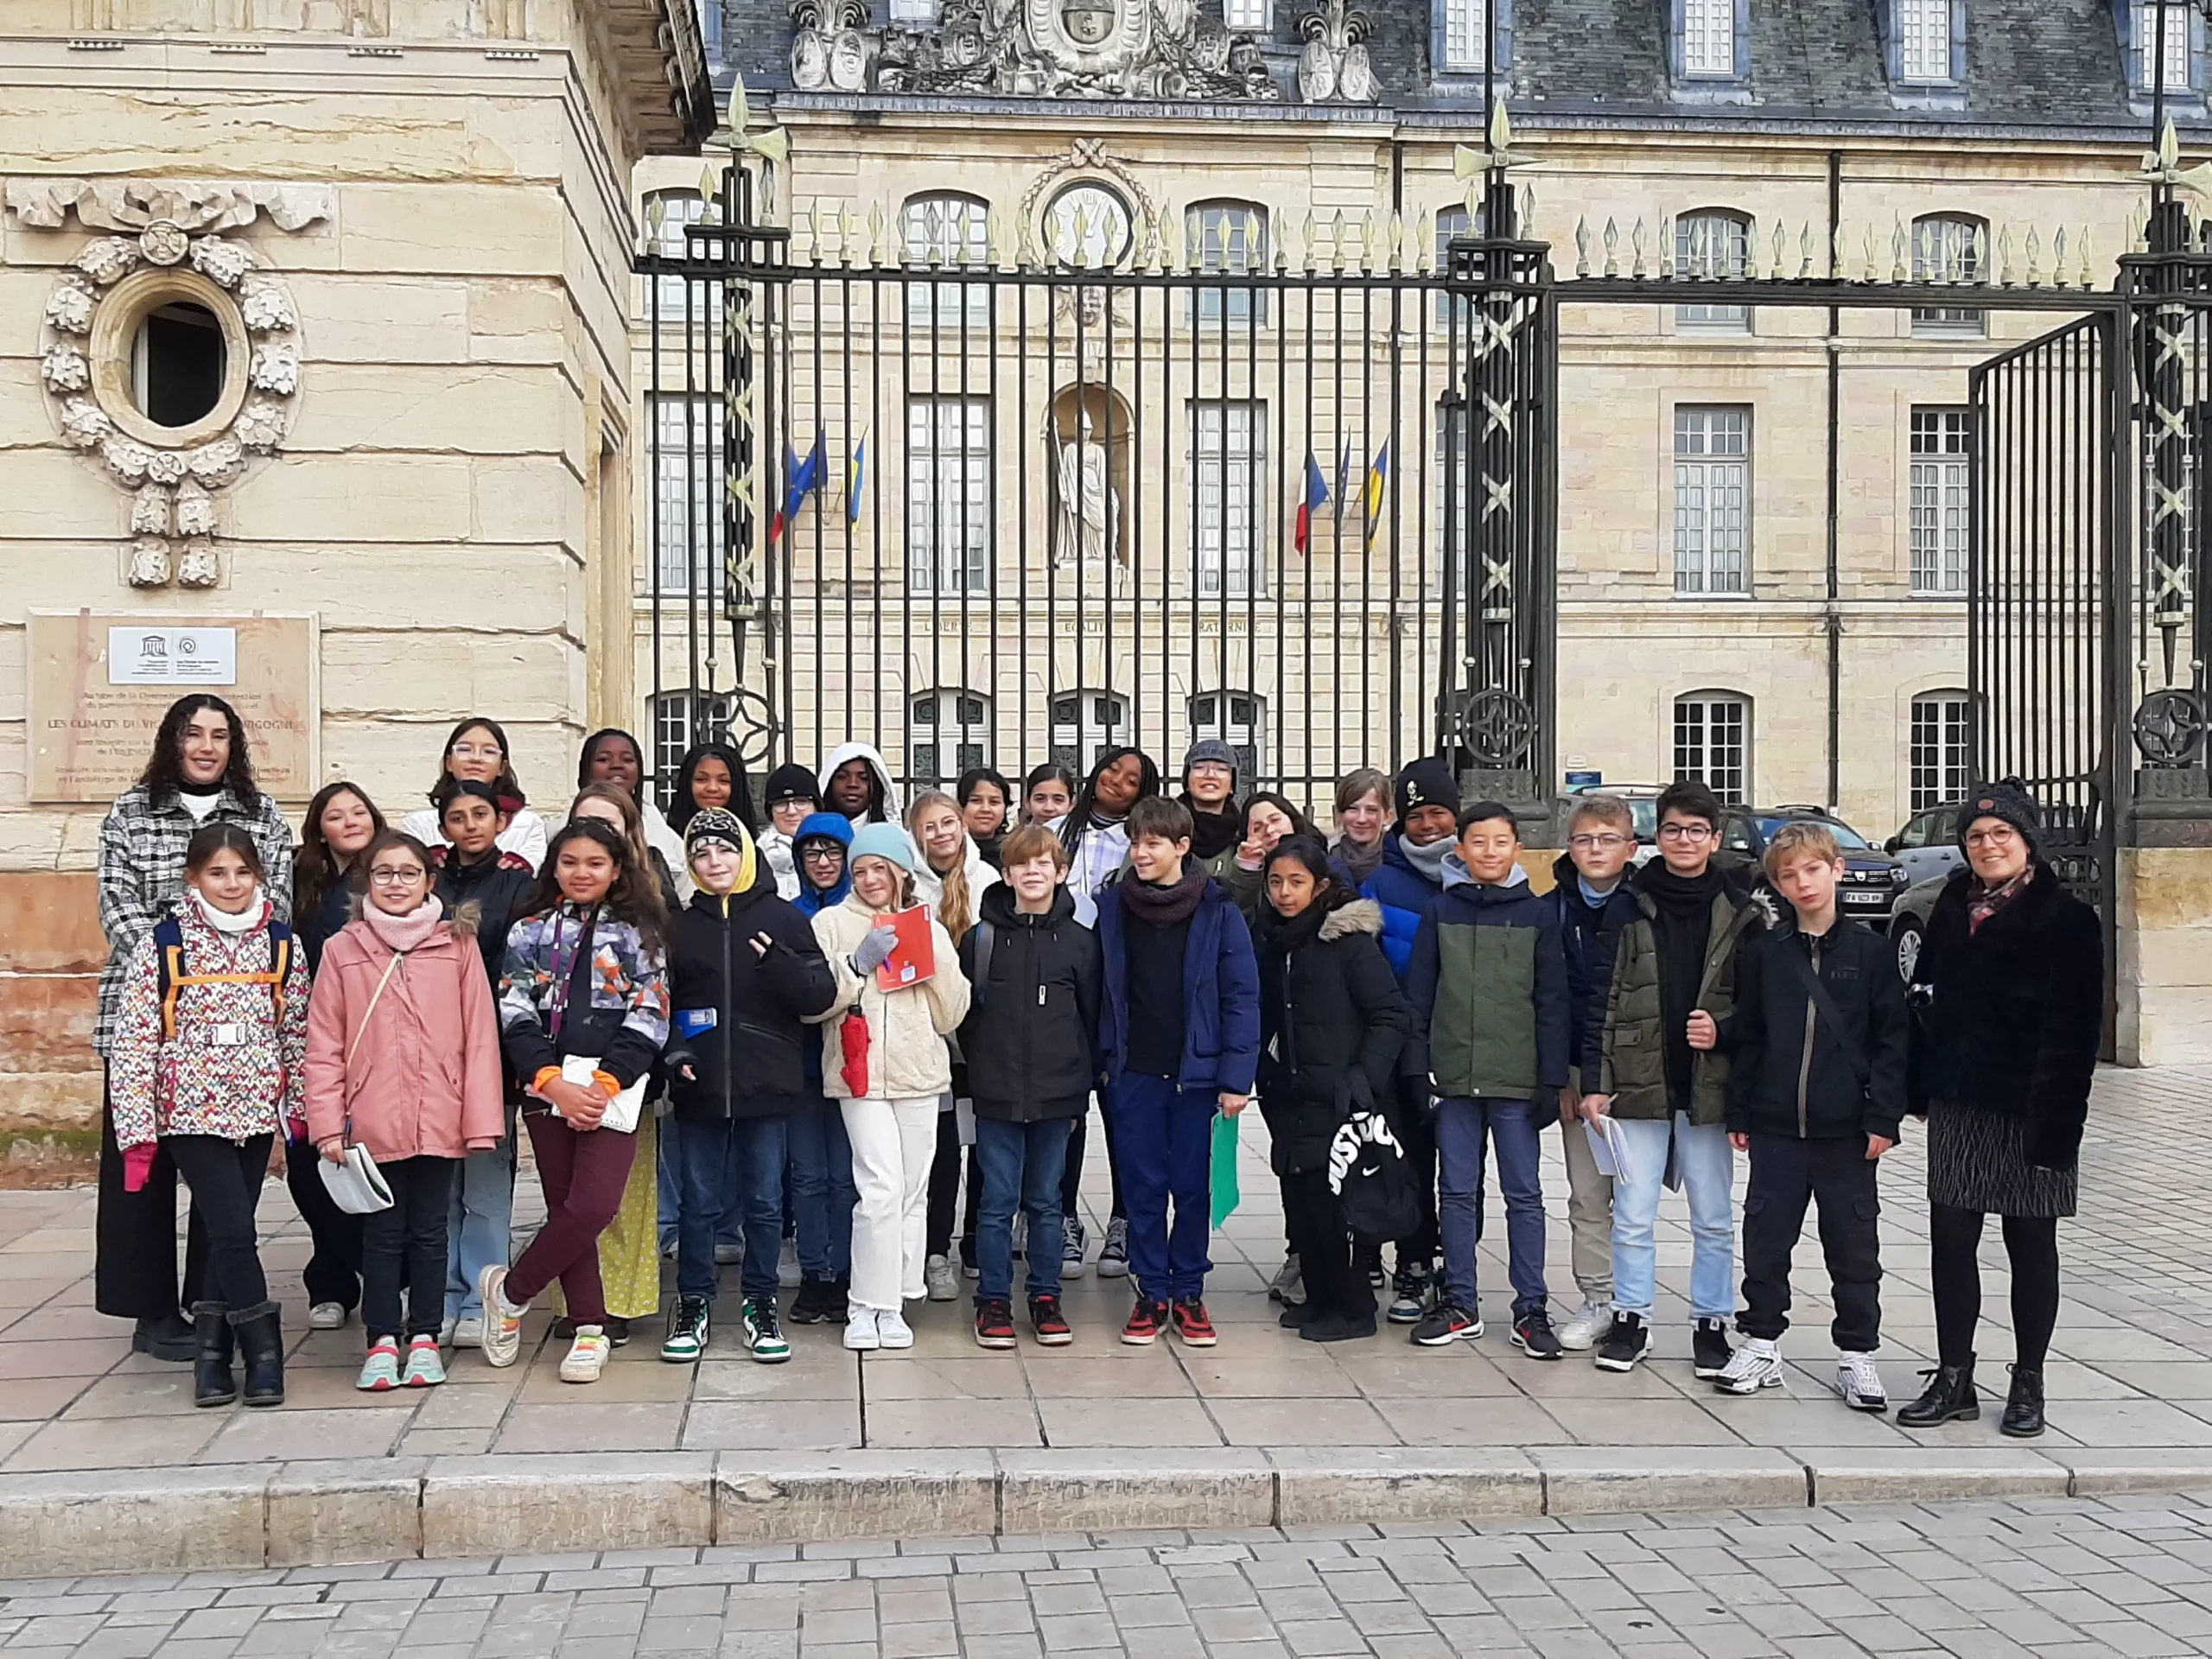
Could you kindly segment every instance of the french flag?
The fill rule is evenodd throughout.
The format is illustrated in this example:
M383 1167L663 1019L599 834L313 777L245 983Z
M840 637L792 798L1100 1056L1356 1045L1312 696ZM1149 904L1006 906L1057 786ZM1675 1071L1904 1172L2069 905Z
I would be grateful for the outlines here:
M1330 500L1330 493L1324 476L1311 449L1306 456L1304 492L1296 512L1294 538L1295 550L1302 556L1307 551L1313 514Z

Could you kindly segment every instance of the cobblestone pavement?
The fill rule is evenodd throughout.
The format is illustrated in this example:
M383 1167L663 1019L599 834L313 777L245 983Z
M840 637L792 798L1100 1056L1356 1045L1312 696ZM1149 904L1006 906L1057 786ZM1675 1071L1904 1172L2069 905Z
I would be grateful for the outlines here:
M1346 1654L1414 1659L1474 1653L1822 1658L1834 1655L2149 1656L2212 1652L2212 1497L1976 1503L1800 1511L1781 1518L1736 1512L1403 1528L1111 1535L671 1551L0 1584L3 1652L116 1659L314 1655L319 1659L725 1656L725 1659L1005 1659L1133 1654L1148 1659L1273 1659Z
M1816 1243L1799 1248L1789 1387L1750 1400L1723 1399L1689 1376L1686 1302L1689 1241L1680 1198L1662 1206L1657 1357L1627 1378L1597 1373L1585 1357L1540 1365L1506 1344L1503 1226L1493 1226L1480 1263L1494 1318L1490 1336L1439 1352L1410 1349L1400 1330L1323 1351L1278 1329L1262 1289L1281 1256L1281 1217L1256 1116L1246 1119L1242 1208L1216 1237L1210 1305L1224 1332L1217 1350L1127 1349L1115 1339L1130 1294L1126 1283L1087 1277L1069 1286L1074 1347L984 1355L972 1343L968 1301L914 1308L918 1342L912 1353L850 1356L832 1327L794 1328L792 1363L770 1368L750 1363L725 1319L709 1360L693 1368L658 1363L658 1322L647 1321L594 1387L563 1386L543 1311L531 1316L527 1363L504 1372L459 1354L447 1388L368 1396L354 1390L360 1331L304 1332L304 1230L280 1185L264 1196L267 1258L293 1339L289 1403L279 1412L194 1411L186 1370L129 1354L124 1325L91 1310L92 1197L89 1192L0 1193L0 1459L6 1472L317 1459L565 1451L823 1452L849 1448L1624 1446L1681 1454L1710 1447L1851 1450L1910 1464L1916 1443L1996 1450L1995 1414L1921 1437L1841 1408L1830 1391L1829 1307ZM2101 1072L2083 1154L2082 1217L2061 1228L2066 1293L2048 1377L2052 1430L2041 1446L2147 1452L2212 1448L2212 1282L2202 1270L2212 1226L2212 1139L2175 1128L2199 1118L2212 1070ZM1885 1372L1893 1399L1910 1398L1933 1349L1920 1143L1911 1125L1906 1144L1884 1165ZM1984 1382L2001 1395L2010 1350L2002 1247L1993 1227L1985 1243ZM1545 1136L1554 1305L1573 1304L1557 1135ZM1106 1201L1103 1157L1086 1170L1094 1261ZM520 1200L526 1230L537 1204L528 1177Z

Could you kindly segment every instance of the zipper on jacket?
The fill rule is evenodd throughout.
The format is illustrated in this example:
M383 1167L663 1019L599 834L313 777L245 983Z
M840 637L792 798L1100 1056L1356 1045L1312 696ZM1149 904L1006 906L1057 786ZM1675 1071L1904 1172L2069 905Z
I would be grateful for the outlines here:
M722 963L721 994L723 1001L734 1009L732 957L730 942L729 894L721 894L721 898L722 911L722 925L720 931ZM722 1069L723 1118L727 1120L734 1119L734 1103L731 1090L734 1071L734 1030L721 1033L724 1049Z
M1802 1139L1809 1138L1808 1116L1809 1081L1815 1043L1818 1006L1808 997L1797 1093L1799 1137ZM1816 982L1821 973L1821 939L1814 938L1808 944L1811 969Z

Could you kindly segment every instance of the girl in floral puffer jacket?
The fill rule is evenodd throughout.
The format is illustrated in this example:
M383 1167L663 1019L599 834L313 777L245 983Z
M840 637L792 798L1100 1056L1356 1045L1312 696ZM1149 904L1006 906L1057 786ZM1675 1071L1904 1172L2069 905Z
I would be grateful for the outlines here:
M262 857L250 833L222 822L196 831L186 849L184 894L172 915L135 948L125 972L111 1056L112 1117L130 1192L144 1186L159 1142L189 1185L209 1236L208 1300L195 1303L195 1404L216 1407L238 1398L231 1365L235 1345L245 1357L245 1402L251 1407L283 1402L281 1322L257 1249L255 1212L276 1135L302 1114L308 981L303 954L264 893Z

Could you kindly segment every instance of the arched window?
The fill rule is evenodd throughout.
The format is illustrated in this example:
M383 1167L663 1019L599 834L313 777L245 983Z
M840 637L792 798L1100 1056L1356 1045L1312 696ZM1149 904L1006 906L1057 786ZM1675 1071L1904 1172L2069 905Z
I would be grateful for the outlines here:
M1440 279L1448 276L1451 269L1450 245L1454 239L1483 235L1484 216L1479 209L1471 218L1464 205L1440 208L1436 216L1434 229L1434 269ZM1436 296L1436 320L1440 327L1449 326L1452 313L1452 296L1441 290ZM1463 298L1459 302L1459 311L1464 327L1471 317L1472 302Z
M1192 697L1188 703L1189 736L1192 742L1212 738L1228 743L1238 754L1238 783L1248 793L1265 774L1265 699L1249 692L1227 690L1204 693Z
M1738 804L1746 799L1750 776L1749 760L1751 729L1751 703L1749 696L1726 690L1701 690L1678 698L1674 704L1673 775L1675 781L1695 779L1704 782L1723 803Z
M650 252L671 258L683 258L689 251L686 226L701 222L706 217L707 203L700 190L685 188L653 191L645 195L644 216ZM685 279L664 276L658 279L658 320L661 327L682 327L685 321ZM654 322L653 296L647 296L645 323ZM705 320L698 315L703 295L692 304L694 324Z
M721 693L696 693L685 689L662 693L653 700L652 786L664 810L683 755L697 741L725 740L733 709L730 696Z
M905 260L910 268L988 267L989 205L980 198L959 194L942 193L909 197L900 213ZM964 315L973 322L988 316L988 283L920 281L909 283L907 306L909 325L958 324Z
M1051 726L1050 758L1084 779L1105 748L1128 742L1130 730L1127 702L1121 695L1107 690L1079 690L1054 693L1050 704Z
M1741 280L1748 275L1752 222L1748 216L1726 209L1705 209L1681 215L1675 222L1674 254L1676 276L1692 280ZM1676 307L1676 328L1715 333L1743 333L1750 329L1751 308L1739 304L1685 304Z
M990 700L987 696L962 687L923 691L909 699L908 791L950 785L963 770L985 764L991 746Z
M1919 694L1911 702L1910 737L1910 810L1916 812L1962 798L1970 786L1969 752L1972 733L1972 704L1967 692L1948 688Z
M1912 222L1910 276L1915 283L1975 283L1982 279L1986 261L1986 221L1967 215L1932 214L1917 218ZM1984 311L1973 308L1913 308L1910 329L1916 336L1982 336L1986 328Z
M1263 274L1268 268L1268 233L1266 209L1249 201L1217 200L1193 204L1186 213L1186 240L1191 268L1203 277L1236 277ZM1266 293L1255 288L1200 283L1195 295L1195 316L1199 322L1224 321L1237 324L1265 324L1267 318Z

